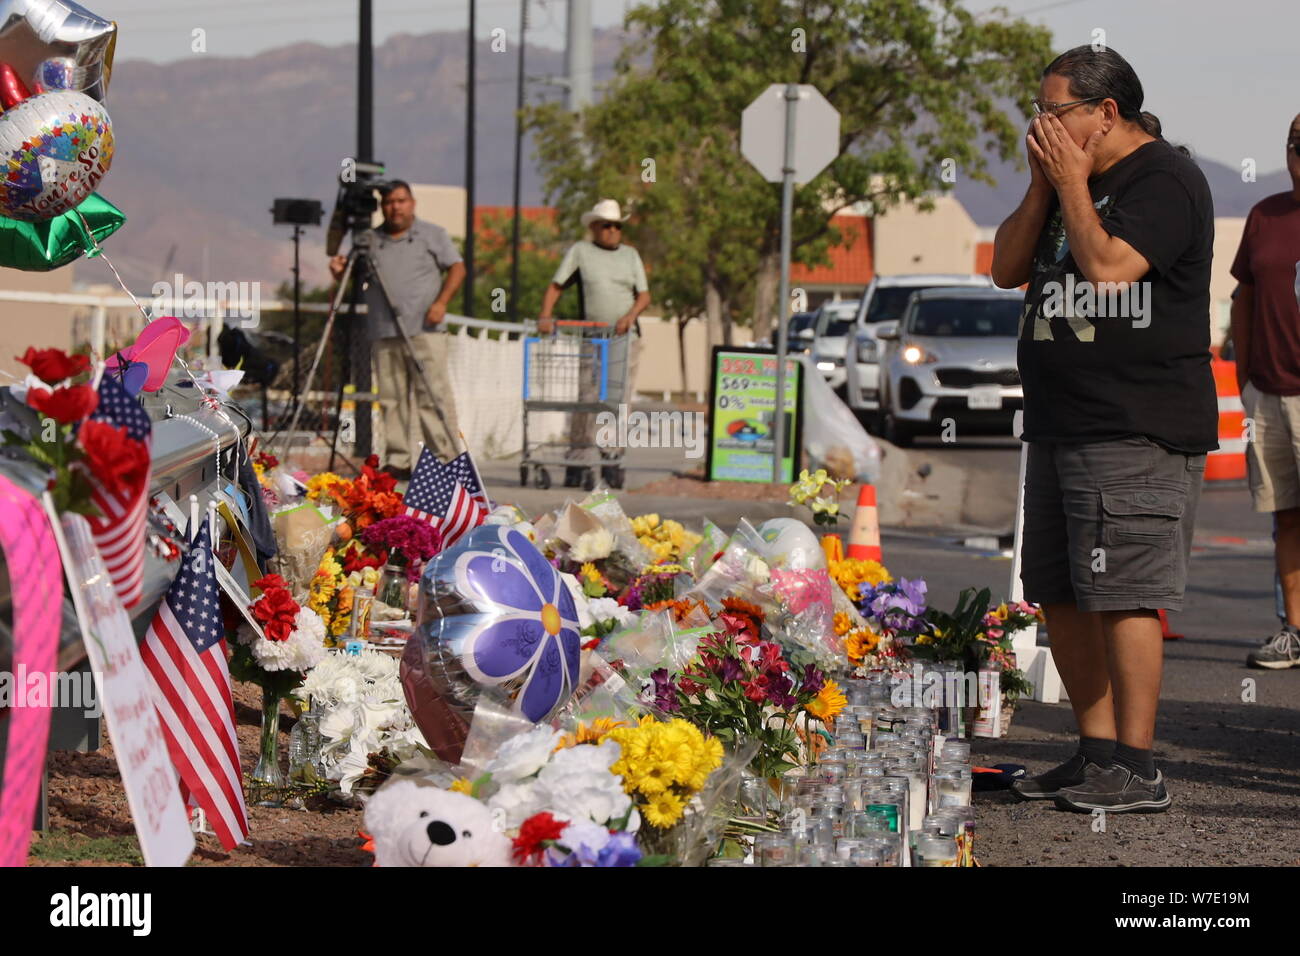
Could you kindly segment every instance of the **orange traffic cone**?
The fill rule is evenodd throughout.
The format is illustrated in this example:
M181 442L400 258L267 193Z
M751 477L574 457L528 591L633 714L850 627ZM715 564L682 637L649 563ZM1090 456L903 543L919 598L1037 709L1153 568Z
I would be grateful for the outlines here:
M1165 640L1183 639L1184 635L1180 633L1175 633L1171 632L1166 612L1164 609L1159 609L1158 613L1161 624L1162 636Z
M882 557L876 495L874 485L864 484L860 486L858 500L849 535L848 557L867 560L881 561Z

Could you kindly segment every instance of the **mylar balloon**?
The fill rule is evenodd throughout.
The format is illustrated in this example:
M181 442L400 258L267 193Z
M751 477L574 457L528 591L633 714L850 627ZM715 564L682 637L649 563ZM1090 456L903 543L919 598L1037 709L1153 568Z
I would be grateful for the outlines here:
M75 61L67 57L54 57L41 62L38 66L33 79L35 86L35 91L39 93L54 90L75 90L76 74L76 66Z
M9 218L35 222L49 219L75 208L97 188L112 163L114 144L111 121L101 104L82 93L63 91L34 95L0 115L0 171L6 171L0 183L0 213Z
M22 80L9 64L0 63L0 105L6 110L10 109L30 97L31 93L24 84Z
M502 525L482 525L463 537L455 546L430 559L421 578L421 617L406 655L420 654L428 689L441 698L437 703L469 716L480 693L489 695L536 723L549 717L567 701L578 682L581 638L574 600L555 569L523 533ZM413 714L431 745L442 734L439 728L427 728L419 714L430 711L428 700L412 699L411 682L404 680Z
M792 518L774 518L764 522L756 529L768 547L766 556L771 564L791 570L801 570L826 567L825 556L816 534L802 522Z
M82 91L97 101L103 101L108 85L116 37L116 25L88 11L70 0L0 0L0 62L10 64L19 75L39 84L39 65L53 58L68 58L74 63L70 88Z
M29 271L49 271L75 261L84 254L94 255L95 242L102 242L126 222L124 215L108 201L96 194L91 196L75 209L45 221L36 223L0 218L0 266Z

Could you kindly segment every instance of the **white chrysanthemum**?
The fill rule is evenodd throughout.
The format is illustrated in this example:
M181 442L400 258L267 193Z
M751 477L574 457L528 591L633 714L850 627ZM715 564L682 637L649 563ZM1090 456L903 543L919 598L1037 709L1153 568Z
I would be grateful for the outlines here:
M579 745L558 751L537 776L537 785L545 805L555 813L571 819L585 819L600 825L622 818L631 807L630 797L624 792L621 778L610 772L610 768L620 757L620 746L612 739L598 745Z
M589 600L583 592L582 587L575 576L569 573L561 572L559 576L574 600L580 632L595 623L589 611Z
M636 614L611 597L593 598L588 603L587 610L591 618L597 623L604 623L610 620L614 620L621 626L635 620Z
M576 562L590 562L600 560L609 557L613 550L614 542L612 533L606 528L602 527L583 533L570 549L569 557Z
M533 775L546 764L562 735L548 726L542 725L509 739L499 747L494 757L487 763L485 770L492 774L494 781L501 783L513 783Z
M325 628L320 616L308 608L303 607L297 612L294 629L286 641L274 641L264 638L255 639L251 647L254 658L263 669L270 672L283 670L306 671L318 665L327 653L324 646Z
M532 780L521 783L509 783L502 786L488 799L487 805L495 813L500 812L504 817L502 822L505 829L518 828L529 817L546 808L542 800L543 791Z

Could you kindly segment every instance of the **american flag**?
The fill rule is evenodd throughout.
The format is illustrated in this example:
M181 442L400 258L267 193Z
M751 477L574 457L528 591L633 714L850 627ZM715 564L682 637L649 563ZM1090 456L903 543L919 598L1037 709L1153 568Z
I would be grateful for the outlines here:
M464 534L481 524L492 507L478 479L468 453L464 452L445 464L440 463L426 445L422 450L404 496L405 514L430 523L441 532L444 548L451 547Z
M104 517L88 518L95 542L102 556L115 589L125 608L131 608L141 601L150 477L146 472L139 487L111 491L100 484L93 475L89 476L92 491L91 498ZM91 418L126 430L128 436L149 446L151 442L151 420L135 399L129 395L112 370L105 370L99 389L99 403Z
M224 848L231 850L247 836L249 828L243 792L230 677L227 666L223 624L208 528L205 520L145 635L140 652L152 680L154 700L171 759L178 772L188 801L202 808Z

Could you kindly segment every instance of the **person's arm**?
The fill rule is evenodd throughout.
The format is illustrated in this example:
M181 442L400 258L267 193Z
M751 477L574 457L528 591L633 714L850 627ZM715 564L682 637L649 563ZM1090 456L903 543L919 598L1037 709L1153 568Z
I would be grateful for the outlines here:
M1255 288L1252 283L1240 283L1237 287L1231 303L1230 314L1231 332L1236 370L1236 376L1239 393L1249 381L1249 360L1252 322L1254 314Z
M451 300L463 284L466 274L466 269L462 260L452 264L447 270L440 293L428 310L425 320L426 327L432 327L442 323Z
M648 290L643 290L637 294L631 309L616 322L615 331L618 335L626 334L636 321L641 313L649 306L652 300Z
M1092 283L1126 283L1138 281L1151 270L1152 264L1132 245L1103 228L1088 187L1096 150L1103 137L1100 132L1094 133L1082 149L1072 140L1058 118L1050 115L1036 118L1029 145L1056 190L1062 211L1062 219L1071 254L1082 275Z
M1030 185L1020 204L999 227L995 236L993 260L990 269L990 275L996 285L1002 288L1015 288L1029 281L1032 271L1033 257L1037 243L1050 210L1053 190L1032 151L1027 151L1031 177Z
M543 298L538 318L538 332L543 335L549 335L554 329L554 321L552 317L552 312L563 292L563 287L552 280L543 294Z

